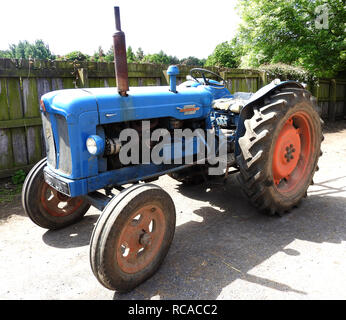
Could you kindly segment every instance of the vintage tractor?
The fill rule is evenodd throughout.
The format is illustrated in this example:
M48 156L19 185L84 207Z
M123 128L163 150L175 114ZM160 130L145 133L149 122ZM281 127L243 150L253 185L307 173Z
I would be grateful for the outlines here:
M232 95L228 89L226 81L217 74L204 69L192 69L187 81L177 86L176 77L180 70L175 66L170 66L167 71L170 81L169 87L129 87L126 56L125 37L120 25L119 8L115 6L116 30L114 36L115 68L117 88L77 89L53 91L42 96L40 109L42 118L47 157L35 165L28 175L23 187L22 202L25 211L35 224L48 229L59 229L77 222L85 215L91 205L102 211L92 234L90 245L90 259L92 271L102 285L112 290L125 291L131 290L154 274L167 254L175 232L175 207L170 195L157 185L148 183L166 174L184 183L200 183L213 177L211 171L218 163L206 161L208 153L201 152L211 148L207 140L199 137L210 131L215 148L214 159L220 159L223 176L238 170L237 176L244 193L260 211L280 215L294 208L306 194L317 168L322 138L320 117L315 109L313 96L300 83L293 81L274 81L253 94L239 93ZM120 154L130 145L143 147L137 156L138 162L125 163ZM186 137L175 139L174 131L187 129L198 133L189 140L190 148ZM127 130L138 135L132 144L121 136ZM155 162L147 155L156 150L157 157L174 161ZM166 135L148 139L144 137L158 129Z

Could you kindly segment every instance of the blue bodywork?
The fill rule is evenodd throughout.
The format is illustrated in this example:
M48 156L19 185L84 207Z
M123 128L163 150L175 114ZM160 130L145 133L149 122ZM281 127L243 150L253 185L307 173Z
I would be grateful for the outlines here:
M73 197L87 194L110 185L115 186L147 179L184 168L185 165L163 165L146 164L124 167L114 170L106 170L106 160L100 155L91 155L86 148L86 141L89 136L96 135L104 139L105 134L102 128L103 125L150 119L167 118L182 120L205 120L205 129L216 128L218 131L217 117L223 117L238 128L242 128L243 118L236 114L214 110L212 104L214 100L224 98L233 98L227 88L213 85L218 83L210 79L210 85L206 85L193 81L184 85L176 86L175 79L177 72L176 68L171 68L169 74L171 78L170 86L152 87L131 87L127 97L118 96L116 88L72 89L55 91L45 94L42 98L45 110L41 109L43 119L49 116L49 120L44 126L46 142L53 138L55 150L48 152L48 165L44 169L46 181L61 192ZM262 93L256 99L266 94L284 83L277 85L272 85L262 88ZM240 133L236 131L229 139L237 142ZM184 112L185 107L194 107L194 112ZM253 98L248 104L254 102ZM70 161L70 166L66 163Z

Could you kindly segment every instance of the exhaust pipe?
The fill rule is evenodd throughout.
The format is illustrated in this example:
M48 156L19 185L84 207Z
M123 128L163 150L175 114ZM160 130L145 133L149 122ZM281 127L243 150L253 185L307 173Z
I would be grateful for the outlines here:
M128 73L127 59L126 52L125 35L123 31L121 31L121 27L119 7L114 7L116 31L113 36L114 58L115 69L116 81L119 95L126 97L129 90Z

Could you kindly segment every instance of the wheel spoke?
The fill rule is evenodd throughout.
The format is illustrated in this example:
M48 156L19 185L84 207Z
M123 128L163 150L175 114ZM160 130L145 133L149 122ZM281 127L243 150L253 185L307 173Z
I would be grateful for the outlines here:
M59 203L61 202L59 198L58 199L57 195L53 195L53 197L48 200L47 199L49 206L52 206L58 208Z
M143 214L139 222L139 226L138 227L146 232L149 232L149 226L151 222L153 219L152 215L148 213L144 213L146 214Z

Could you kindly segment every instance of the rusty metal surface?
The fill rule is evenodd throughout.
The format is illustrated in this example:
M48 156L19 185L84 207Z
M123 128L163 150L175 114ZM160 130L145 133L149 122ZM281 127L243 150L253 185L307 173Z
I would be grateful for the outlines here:
M119 7L114 7L115 21L116 27L116 31L113 36L114 59L115 67L116 80L118 91L121 96L127 96L127 91L129 90L128 73L127 59L126 52L126 46L125 35L123 31L121 31L121 27Z

